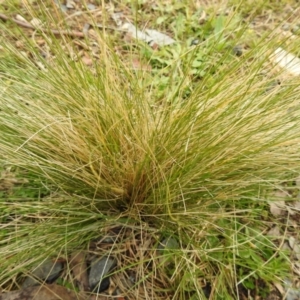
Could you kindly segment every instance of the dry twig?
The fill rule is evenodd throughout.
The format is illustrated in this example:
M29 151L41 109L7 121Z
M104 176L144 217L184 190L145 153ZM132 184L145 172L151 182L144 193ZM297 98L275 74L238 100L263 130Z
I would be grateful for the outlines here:
M10 21L22 27L35 30L42 30L41 28L37 28L34 26L32 24L11 18L2 13L0 13L0 19L4 21ZM55 35L64 35L74 37L82 38L86 36L84 33L76 31L61 30L51 29L45 29L46 31L50 32Z

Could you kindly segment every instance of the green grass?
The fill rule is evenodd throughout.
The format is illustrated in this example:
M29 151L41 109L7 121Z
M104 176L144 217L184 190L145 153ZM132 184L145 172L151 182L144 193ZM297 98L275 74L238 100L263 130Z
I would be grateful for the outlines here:
M121 276L125 269L135 270L144 287L138 299L204 299L203 281L211 284L211 299L235 299L242 287L265 298L273 281L281 281L290 274L289 258L274 239L266 235L269 228L279 222L270 214L267 202L272 191L283 182L293 183L299 175L299 139L300 107L296 105L299 93L299 78L288 77L269 61L269 55L280 45L297 55L297 41L278 37L276 30L256 33L242 22L242 16L248 14L249 5L241 12L242 5L227 15L210 14L203 27L196 23L202 8L194 9L193 2L181 7L158 4L147 27L171 32L178 43L157 50L134 40L127 42L121 39L120 32L97 32L95 39L80 41L88 47L97 42L97 54L84 50L93 60L92 66L86 66L73 39L66 37L55 38L48 32L36 31L37 38L32 38L11 24L4 24L0 29L8 39L2 38L3 48L0 54L0 130L1 134L0 155L3 170L12 167L14 175L26 180L20 188L15 187L2 191L0 202L0 250L1 256L0 285L5 290L15 289L22 281L22 274L48 257L66 257L76 249L86 249L89 241L100 237L111 227L118 225L141 235L145 234L148 247L142 260L139 256L129 257L124 254L124 242L120 242L107 252L118 257L122 270L114 275ZM150 6L123 1L119 8L128 7L137 25L150 18ZM180 246L159 254L156 250L161 237L174 237ZM63 17L36 9L41 19L48 20L47 26L54 27L55 19ZM235 56L232 50L238 44L247 44L250 49L240 57ZM142 64L151 66L151 70L132 69L131 64L137 57ZM23 44L21 51L16 46L12 35L15 31ZM128 290L124 288L130 299L136 299L136 290ZM40 50L47 50L50 55L44 59ZM269 89L279 77L282 83ZM264 282L264 287L257 291L257 283ZM190 45L193 39L200 40L197 46ZM38 46L37 39L44 40L43 46ZM118 41L119 50L115 52L114 45ZM287 113L292 106L295 113Z

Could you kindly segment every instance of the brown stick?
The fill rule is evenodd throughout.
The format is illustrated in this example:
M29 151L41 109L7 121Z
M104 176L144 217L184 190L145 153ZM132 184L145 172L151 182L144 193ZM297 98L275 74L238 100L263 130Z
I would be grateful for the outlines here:
M75 31L60 30L52 29L46 29L46 31L50 32L55 35L64 35L73 37L77 37L82 38L86 36L84 33ZM9 17L4 14L0 13L0 19L4 21L9 21L13 22L18 25L25 28L36 30L42 30L33 26L32 24L14 19Z

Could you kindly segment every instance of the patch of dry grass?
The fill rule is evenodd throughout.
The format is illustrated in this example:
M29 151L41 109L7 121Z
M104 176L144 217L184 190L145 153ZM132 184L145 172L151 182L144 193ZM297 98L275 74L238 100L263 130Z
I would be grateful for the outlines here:
M19 273L49 256L68 255L72 250L86 247L87 242L96 238L106 229L119 223L138 227L144 226L163 236L175 236L180 246L165 253L163 257L173 259L167 268L155 257L159 236L145 238L147 251L144 256L123 257L119 259L123 264L118 276L126 269L136 268L140 275L140 285L145 288L145 299L170 296L174 299L197 299L204 296L201 281L208 280L212 287L212 295L221 299L236 296L241 285L249 287L257 277L268 282L288 272L286 257L269 238L262 233L267 231L269 219L265 200L268 193L282 181L293 182L299 175L299 107L297 103L299 92L299 79L287 77L268 61L268 56L278 45L270 39L267 44L257 40L257 46L240 59L233 56L231 50L225 47L227 25L210 39L191 49L184 50L161 70L145 71L134 71L113 51L102 32L96 38L99 51L90 68L76 57L67 37L57 40L47 32L39 32L52 59L45 59L30 39L23 38L30 55L26 56L8 42L4 45L8 55L0 63L0 129L1 133L0 154L2 163L26 171L34 182L46 185L51 191L50 196L31 199L3 197L0 203L2 214L0 251L5 257L0 274L0 285L12 288L12 280L18 281ZM203 50L211 67L206 70L208 79L184 73L191 66L192 58ZM175 78L172 88L165 90L158 98L155 84L149 84L149 80L161 79L161 72ZM122 241L108 252L118 252L124 246ZM154 297L149 291L149 282L153 283L153 292L158 290ZM279 77L282 84L269 88ZM188 96L181 90L190 87ZM290 49L295 51L295 44L289 44ZM149 259L152 267L145 269ZM135 266L134 259L143 261Z

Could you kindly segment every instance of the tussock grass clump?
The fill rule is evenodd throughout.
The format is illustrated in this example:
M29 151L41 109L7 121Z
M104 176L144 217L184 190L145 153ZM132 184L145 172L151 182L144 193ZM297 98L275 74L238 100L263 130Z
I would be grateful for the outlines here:
M273 280L285 272L284 256L264 233L268 227L268 208L264 201L269 192L283 181L292 181L299 175L300 109L295 103L299 94L299 79L290 79L272 89L268 88L275 78L275 71L266 58L266 50L273 45L267 45L241 60L233 60L230 65L223 64L224 56L220 58L219 71L214 74L215 81L208 84L203 80L194 85L189 96L182 99L180 91L166 101L157 99L155 86L148 86L150 74L130 70L102 40L103 45L99 60L94 62L93 68L86 67L80 60L73 60L59 43L48 44L55 60L49 62L39 58L41 64L24 57L11 47L9 58L0 61L0 129L1 133L0 154L2 162L26 174L31 182L48 188L48 196L31 199L3 197L0 203L2 223L0 253L5 260L1 261L0 282L7 287L19 274L47 256L57 256L85 246L86 242L101 235L101 231L114 225L146 224L145 230L154 230L165 236L174 236L179 242L180 247L165 254L172 259L171 267L159 262L145 278L151 282L149 276L162 276L165 290L161 286L154 299L171 295L175 299L198 299L204 296L201 280L209 280L214 298L235 297L240 285L250 287L254 279ZM150 245L157 248L158 240ZM142 300L151 297L150 291ZM230 57L229 51L223 54Z

